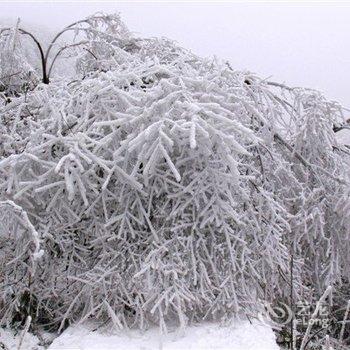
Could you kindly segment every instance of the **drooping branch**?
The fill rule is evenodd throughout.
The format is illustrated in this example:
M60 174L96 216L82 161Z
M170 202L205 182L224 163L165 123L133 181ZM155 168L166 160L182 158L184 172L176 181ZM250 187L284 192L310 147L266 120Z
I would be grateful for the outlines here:
M69 25L56 34L54 38L52 40L45 54L45 59L47 60L52 49L57 40L65 33L68 31L75 30L87 30L84 28L75 28L75 26L86 23L87 24L89 24L89 20L88 19L84 19L75 22ZM104 19L106 17L102 16L95 16L92 18L96 20L100 19Z
M274 139L277 141L287 149L299 162L311 172L314 174L314 168L317 168L321 173L342 185L349 185L349 183L348 183L342 179L334 176L330 173L324 169L316 165L310 163L300 154L290 145L277 133L274 134Z
M56 41L66 32L73 29L74 26L82 23L86 23L88 22L87 19L85 19L73 23L69 25L62 30L58 33L55 36L52 40L45 54L45 58L46 62L52 49Z
M49 79L47 75L46 68L46 60L42 46L37 38L31 33L21 28L18 28L18 31L22 34L27 35L33 40L37 47L39 51L41 61L42 73L42 81L44 84L48 84L49 83ZM10 28L5 28L0 31L0 35L4 32L9 31L12 29Z
M83 41L79 43L63 46L65 47L60 48L54 57L49 68L48 63L51 51L58 39L65 33L69 31L78 31L88 32L93 30L91 29L78 26L84 24L90 24L90 19L95 20L102 20L107 18L104 16L93 16L93 17L74 22L66 27L56 34L54 38L51 41L45 53L42 45L39 41L32 33L21 28L17 28L19 32L24 35L28 35L35 43L39 51L41 63L42 71L42 82L45 84L49 84L50 80L50 74L52 70L53 66L56 61L58 57L62 52L70 47L83 45L89 41ZM3 33L11 30L11 28L4 28L0 30L0 35ZM98 31L94 31L101 35L110 36L110 35ZM93 54L89 51L93 56Z
M50 65L48 72L48 78L50 78L52 69L53 69L54 64L63 51L64 51L70 48L82 45L87 43L87 41L84 41L70 45L65 46L59 49L55 56L54 57Z

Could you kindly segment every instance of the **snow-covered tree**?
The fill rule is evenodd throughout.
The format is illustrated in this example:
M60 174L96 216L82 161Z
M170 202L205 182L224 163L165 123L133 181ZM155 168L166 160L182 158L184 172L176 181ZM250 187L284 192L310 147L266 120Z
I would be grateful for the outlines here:
M35 86L39 79L35 70L26 58L24 49L21 40L19 40L20 34L18 27L5 31L7 35L4 35L3 31L0 29L0 86L0 93L5 101L9 101L10 96L24 93Z
M35 322L63 328L68 322L84 320L91 316L110 319L116 327L133 326L142 328L155 321L165 330L169 321L176 319L183 328L188 322L207 318L223 319L239 313L255 313L264 300L274 301L289 296L288 274L291 254L295 260L294 282L296 298L302 296L318 297L329 284L340 286L348 283L349 275L348 247L349 243L348 196L348 169L344 160L348 151L336 141L334 126L344 123L341 107L313 90L292 88L263 80L250 73L234 71L226 63L203 59L165 39L143 39L132 36L125 26L119 23L96 44L94 36L87 37L86 52L77 56L78 73L73 79L55 79L49 84L39 84L33 90L0 105L2 141L0 145L0 209L6 218L0 227L0 266L3 273L0 282L0 319L2 323L18 320L18 313L31 314ZM23 308L23 294L26 298L26 312Z

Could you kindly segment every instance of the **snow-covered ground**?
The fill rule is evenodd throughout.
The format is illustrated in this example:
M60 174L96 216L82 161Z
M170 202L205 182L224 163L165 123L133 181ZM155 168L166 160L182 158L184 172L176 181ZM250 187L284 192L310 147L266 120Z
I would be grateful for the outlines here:
M168 350L263 350L278 350L273 331L267 326L255 323L251 324L247 321L243 321L238 324L224 327L211 323L205 323L199 326L193 326L189 327L185 330L185 334L170 333L165 336L161 337L157 329L152 329L145 332L143 334L137 331L124 331L117 335L113 335L98 331L91 331L92 327L84 326L77 326L68 328L60 337L56 338L48 350L153 350L157 349Z
M0 349L3 350L44 350L44 347L39 346L39 342L38 338L29 333L25 334L21 343L22 334L8 330L0 328Z
M272 330L268 326L256 323L251 324L247 321L241 321L233 325L224 327L214 323L204 323L201 325L191 326L186 329L184 334L173 332L161 337L158 330L154 328L142 333L136 330L130 331L122 331L117 334L99 330L94 331L96 325L92 324L76 326L70 327L61 335L54 340L47 350L157 350L157 349L168 350L280 350L275 341L275 336ZM23 339L21 347L19 348L21 333L17 334L11 331L0 328L0 349L11 350L44 350L44 347L39 345L39 340L34 336L30 334L26 334Z

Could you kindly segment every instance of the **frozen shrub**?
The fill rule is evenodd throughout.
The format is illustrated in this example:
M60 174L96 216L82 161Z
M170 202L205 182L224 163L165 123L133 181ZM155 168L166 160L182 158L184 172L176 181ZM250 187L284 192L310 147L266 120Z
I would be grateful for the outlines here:
M288 277L290 255L295 255L295 296L320 294L325 285L346 283L349 276L347 254L342 243L349 240L348 222L340 211L349 200L344 194L348 179L343 160L345 149L335 141L333 126L343 122L340 106L325 99L316 91L295 89L264 81L246 72L233 71L227 64L202 59L166 40L133 38L127 30L119 32L114 41L109 37L108 47L114 49L104 59L102 68L84 61L84 76L73 81L62 79L38 87L28 94L0 106L3 141L0 147L0 198L11 215L11 226L0 226L2 272L0 314L3 323L16 319L23 295L30 294L37 322L62 328L69 322L95 317L110 319L116 327L134 326L142 328L155 321L165 330L168 321L177 320L182 327L188 322L205 318L223 319L241 312L257 312L262 300L275 300L289 295ZM22 287L14 294L17 270L23 273ZM32 245L34 229L41 244L35 251L25 248ZM17 213L25 213L26 226L14 234L11 227L23 227ZM17 253L26 252L16 258L16 274L8 263ZM102 48L91 43L90 51L94 56Z

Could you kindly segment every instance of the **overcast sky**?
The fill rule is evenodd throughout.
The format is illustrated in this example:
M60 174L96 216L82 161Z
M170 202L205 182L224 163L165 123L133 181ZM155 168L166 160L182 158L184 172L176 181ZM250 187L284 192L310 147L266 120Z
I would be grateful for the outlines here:
M120 12L129 29L141 36L165 36L173 39L194 52L203 56L216 56L229 60L235 69L247 69L272 80L285 82L294 86L304 86L316 88L324 92L328 97L342 102L346 107L350 107L350 3L307 3L303 2L279 3L235 3L203 2L189 3L159 2L155 3L143 2L121 2L91 2L87 3L71 2L0 2L0 17L15 18L20 17L26 22L39 23L54 30L81 18L99 11L110 12Z

